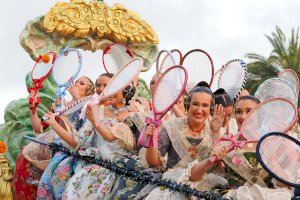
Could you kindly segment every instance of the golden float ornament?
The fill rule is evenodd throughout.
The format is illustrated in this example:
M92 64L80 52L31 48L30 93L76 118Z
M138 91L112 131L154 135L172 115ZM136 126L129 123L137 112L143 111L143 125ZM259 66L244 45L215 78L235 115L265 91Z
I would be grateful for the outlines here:
M69 36L72 35L76 37L83 38L91 34L97 34L100 38L114 40L112 41L123 43L147 43L155 45L159 43L157 35L149 24L143 20L141 18L138 14L125 8L122 4L116 4L110 8L105 2L93 1L89 2L82 0L73 0L69 3L61 2L57 3L45 16L44 21L44 28L48 33L55 32L65 36Z
M4 142L0 141L0 199L11 200L13 199L12 189L12 184L11 184L13 177L12 173L7 160L4 153L6 152L6 145Z

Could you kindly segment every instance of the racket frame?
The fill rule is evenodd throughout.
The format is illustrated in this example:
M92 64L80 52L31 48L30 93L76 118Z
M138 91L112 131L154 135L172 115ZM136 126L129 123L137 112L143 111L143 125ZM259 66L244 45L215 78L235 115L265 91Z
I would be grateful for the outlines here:
M110 50L112 46L117 45L118 45L122 46L126 48L126 53L132 58L134 58L134 56L132 52L129 48L129 47L124 44L120 43L115 43L111 44L105 47L104 51L103 49L102 58L102 63L104 68L107 73L112 73L107 69L110 67L107 67L104 60L105 60L104 58L106 54L109 54L109 50Z
M214 70L214 64L212 59L210 55L205 50L199 49L193 49L189 51L183 56L181 64L184 68L184 61L188 55L194 52L197 52L198 51L205 54L209 59L211 64L211 76L209 84L208 82L209 86L211 86L213 80ZM200 81L202 81L201 79Z
M220 71L220 74L218 79L217 88L223 88L226 92L226 89L220 86L220 82L223 74L226 69L231 63L235 62L239 62L242 68L243 70L244 68L245 74L243 79L243 83L242 86L239 91L232 99L234 100L238 98L241 92L245 87L248 75L247 66L245 62L243 60L239 59L233 59L229 61L224 65L223 64L222 68L217 71L221 70Z
M66 49L62 49L59 53L58 57L57 57L56 61L59 60L60 57L64 55L70 53L68 52L74 51L76 52L78 56L78 60L79 64L77 70L66 82L62 84L57 82L54 75L53 74L53 78L56 83L60 88L65 88L66 90L75 79L78 75L82 67L82 56L80 52L79 51L79 50L72 48L64 48ZM54 72L55 67L55 63L54 61L53 70Z
M256 97L259 99L257 96L258 92L259 92L263 89L260 88L262 88L269 82L273 80L277 80L277 81L279 80L288 85L288 87L290 87L294 91L296 96L295 97L294 101L295 101L295 99L297 103L298 99L298 94L297 96L296 91L294 87L286 80L282 78L272 78L265 80L257 89L254 95ZM277 98L282 98L283 97L279 97ZM278 97L274 97L276 98ZM265 101L264 99L263 101ZM294 103L295 103L295 102L292 102Z
M57 54L54 52L48 52L47 54L51 57L52 55L51 67L47 73L45 75L38 79L34 79L33 76L33 72L34 70L40 62L44 62L42 60L41 54L36 60L36 62L34 66L33 67L32 72L31 70L31 75L33 83L35 83L37 81L41 83L51 74L53 66L54 66L55 61L57 58Z
M155 106L154 102L154 98L152 97L151 101L152 107L153 116L155 121L159 120L160 121L163 117L176 103L182 95L184 93L188 78L188 74L185 68L184 68L180 65L176 65L172 67L171 67L164 72L155 85L153 92L153 97L156 93L157 87L165 75L170 71L176 68L179 68L183 70L184 74L184 79L182 87L175 100L166 108L163 111L157 112ZM144 147L148 148L151 144L152 138L156 135L158 134L154 134L151 136L149 136L147 137L146 146ZM158 131L158 127L154 127L153 133L154 132ZM155 138L156 141L158 141L158 138Z
M167 56L168 54L170 56L174 65L175 65L175 60L171 52L167 50L163 49L164 50L161 50L158 54L156 58L156 73L159 74L161 73L161 68L162 64L167 57ZM165 52L167 55L165 55L162 59L162 61L160 64L160 59L162 55L164 55Z
M281 178L275 173L270 169L269 168L264 162L259 152L260 152L260 148L263 141L267 138L272 136L276 136L283 137L292 141L300 146L300 141L299 141L291 136L278 132L271 132L261 137L257 144L256 149L256 155L257 161L261 164L264 169L276 179L283 183L293 187L300 188L300 184L298 184L292 183Z
M283 74L287 72L293 74L294 77L296 78L297 84L295 87L297 95L299 94L300 82L299 78L297 74L294 70L289 69L285 69L283 70L280 72L279 72L278 76L280 79L283 75ZM287 81L289 81L283 78L281 78Z

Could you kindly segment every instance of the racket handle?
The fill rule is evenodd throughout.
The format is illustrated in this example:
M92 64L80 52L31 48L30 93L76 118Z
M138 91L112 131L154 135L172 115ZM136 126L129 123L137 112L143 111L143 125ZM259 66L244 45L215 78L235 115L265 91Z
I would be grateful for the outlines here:
M213 156L209 158L209 160L211 163L215 163L218 159L217 160L217 156Z
M41 122L44 122L48 120L50 118L48 117L44 116L41 118Z

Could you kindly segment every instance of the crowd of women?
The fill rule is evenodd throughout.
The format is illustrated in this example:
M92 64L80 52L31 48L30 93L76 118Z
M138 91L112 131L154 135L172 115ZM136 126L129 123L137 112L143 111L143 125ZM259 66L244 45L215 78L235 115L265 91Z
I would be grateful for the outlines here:
M135 94L137 85L135 81L114 95L102 101L97 105L88 105L83 119L80 110L66 116L58 117L51 111L45 115L49 118L43 124L40 117L33 109L29 110L32 127L39 140L60 144L74 152L110 161L124 167L141 171L146 171L154 176L184 184L200 191L216 191L229 199L292 199L293 189L275 180L259 166L255 156L255 144L251 144L237 152L241 161L237 166L231 162L233 153L228 153L226 145L217 141L222 136L231 133L237 133L241 127L247 115L261 101L243 90L240 95L235 101L221 88L213 92L207 83L201 80L190 92L183 95L163 119L159 127L159 147L152 146L145 148L138 144L140 133L145 128L145 136L153 135L154 125L145 123L145 119L152 115L151 103L143 97L139 97ZM14 173L13 190L15 199L136 199L191 199L195 198L170 189L132 180L117 174L103 167L80 160L63 152L56 152L53 156L50 147L31 142L19 153ZM68 90L73 99L68 104L95 93L100 94L114 75L109 73L104 73L99 76L95 83L87 77L80 77ZM161 74L155 74L150 83L150 91L152 91ZM210 162L211 155L224 162ZM53 105L52 111L61 102L58 98Z

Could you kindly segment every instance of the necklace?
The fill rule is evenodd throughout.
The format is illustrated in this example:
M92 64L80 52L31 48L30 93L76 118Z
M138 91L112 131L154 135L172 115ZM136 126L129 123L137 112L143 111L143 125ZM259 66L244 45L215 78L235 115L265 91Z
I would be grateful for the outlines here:
M204 123L200 130L194 130L191 125L189 121L188 120L188 125L190 129L193 136L197 136L204 128L205 126L203 125L205 125Z
M113 107L111 104L109 107L113 112L116 116L117 115L121 112L125 110L128 110L128 106L126 106L119 108Z

